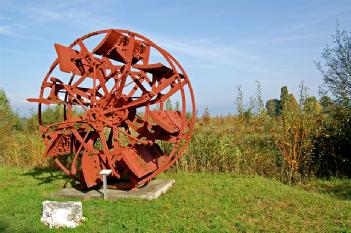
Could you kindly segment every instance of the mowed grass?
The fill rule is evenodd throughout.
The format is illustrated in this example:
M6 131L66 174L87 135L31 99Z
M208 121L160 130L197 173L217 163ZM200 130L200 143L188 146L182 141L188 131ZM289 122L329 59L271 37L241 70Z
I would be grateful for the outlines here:
M215 232L351 232L351 204L348 193L342 191L334 193L332 187L327 193L324 186L331 187L333 182L318 181L302 187L291 187L274 180L256 176L237 176L226 174L205 174L167 173L162 175L163 178L176 178L176 183L168 193L153 201L125 200L114 201L92 200L82 201L84 214L86 221L76 229L53 229L49 232ZM59 172L52 172L37 170L15 170L7 168L0 168L0 232L46 232L50 230L40 222L43 200L68 200L51 198L50 194L61 188L66 178ZM350 188L351 181L336 181L336 185L343 184L345 188Z

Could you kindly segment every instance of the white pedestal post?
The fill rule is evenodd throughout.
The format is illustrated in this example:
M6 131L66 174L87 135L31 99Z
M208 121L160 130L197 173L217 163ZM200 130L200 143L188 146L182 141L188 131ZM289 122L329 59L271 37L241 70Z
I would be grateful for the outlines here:
M108 169L103 169L99 174L103 176L103 192L104 200L107 200L107 176L111 174L112 170Z

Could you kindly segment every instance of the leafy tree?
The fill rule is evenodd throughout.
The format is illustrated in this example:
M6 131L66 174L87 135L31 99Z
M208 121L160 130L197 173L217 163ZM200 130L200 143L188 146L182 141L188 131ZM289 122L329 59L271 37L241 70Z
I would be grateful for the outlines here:
M293 94L289 94L287 86L283 86L281 89L280 100L276 99L271 99L266 102L266 106L267 112L269 116L276 116L284 114L284 112L295 112L299 110L300 110L299 105L296 100L296 99Z
M0 89L0 110L5 111L10 111L10 103L8 98L4 90Z
M318 114L322 112L322 107L314 96L310 96L305 99L305 100L303 108L304 112L308 113L309 114Z
M319 101L319 103L322 108L323 113L330 113L331 109L333 105L333 103L332 99L328 96L322 96Z
M10 101L6 94L4 90L0 89L0 111L3 118L2 121L3 124L10 124L11 126L10 128L13 130L21 130L22 128L21 120L19 116L14 112L12 110L10 105Z
M325 115L320 124L322 125L322 131L318 138L317 138L315 154L315 162L316 172L318 176L327 177L333 176L340 177L345 177L343 176L351 177L351 158L350 154L351 148L351 111L339 105L331 105L329 114Z
M324 112L328 113L321 123L323 126L323 130L319 137L316 144L315 161L318 175L325 176L346 176L351 177L351 91L351 33L345 30L340 30L337 26L336 34L332 36L333 40L332 46L327 46L322 53L322 61L317 63L317 67L321 72L323 76L324 86L324 94L331 93L333 100L326 96L322 97L320 102L323 107Z
M289 94L288 97L288 101L286 105L287 105L286 107L288 111L296 112L301 110L300 109L300 108L298 103L296 99L293 94Z
M350 106L351 90L351 35L349 31L343 30L339 30L339 27L337 27L336 34L332 36L333 40L333 46L331 47L327 46L324 50L322 54L322 62L318 62L317 65L318 69L322 72L324 84L327 91L331 92L331 93L339 103L344 104L342 105Z
M271 99L266 102L266 106L267 112L269 116L273 117L278 115L280 111L280 101L277 99Z

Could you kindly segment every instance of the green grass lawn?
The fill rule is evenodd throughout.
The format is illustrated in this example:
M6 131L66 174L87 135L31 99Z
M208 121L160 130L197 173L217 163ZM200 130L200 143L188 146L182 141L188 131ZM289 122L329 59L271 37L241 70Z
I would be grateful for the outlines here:
M237 176L225 174L207 174L165 173L162 177L176 178L176 183L168 193L153 201L124 200L114 201L92 200L82 201L84 215L87 219L82 225L75 229L54 229L50 232L151 232L351 232L351 182L346 180L322 181L315 181L303 186L291 187L270 179L259 177ZM65 181L65 177L61 173L36 170L14 170L7 168L0 168L0 232L46 232L50 230L40 222L43 200L66 200L50 198L50 194L61 188Z

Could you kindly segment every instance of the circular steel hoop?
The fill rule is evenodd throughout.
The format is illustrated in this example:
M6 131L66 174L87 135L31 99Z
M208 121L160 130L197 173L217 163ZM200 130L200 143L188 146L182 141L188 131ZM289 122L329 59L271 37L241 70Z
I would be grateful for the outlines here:
M194 96L190 81L184 69L176 59L166 51L142 35L125 30L111 29L93 32L79 38L67 47L56 44L55 46L58 57L52 64L42 83L38 103L38 117L40 128L46 147L44 157L53 157L57 165L67 174L88 187L101 184L102 177L98 174L103 169L112 169L112 174L109 178L109 185L116 188L133 188L147 183L154 177L174 164L188 145L194 127L196 110ZM43 110L43 105L56 106L56 112L62 112L61 117L54 122L47 120L48 111ZM168 101L174 97L180 103L178 109L173 109ZM104 37L97 43L90 42L96 37ZM88 43L94 44L93 49L89 49Z

